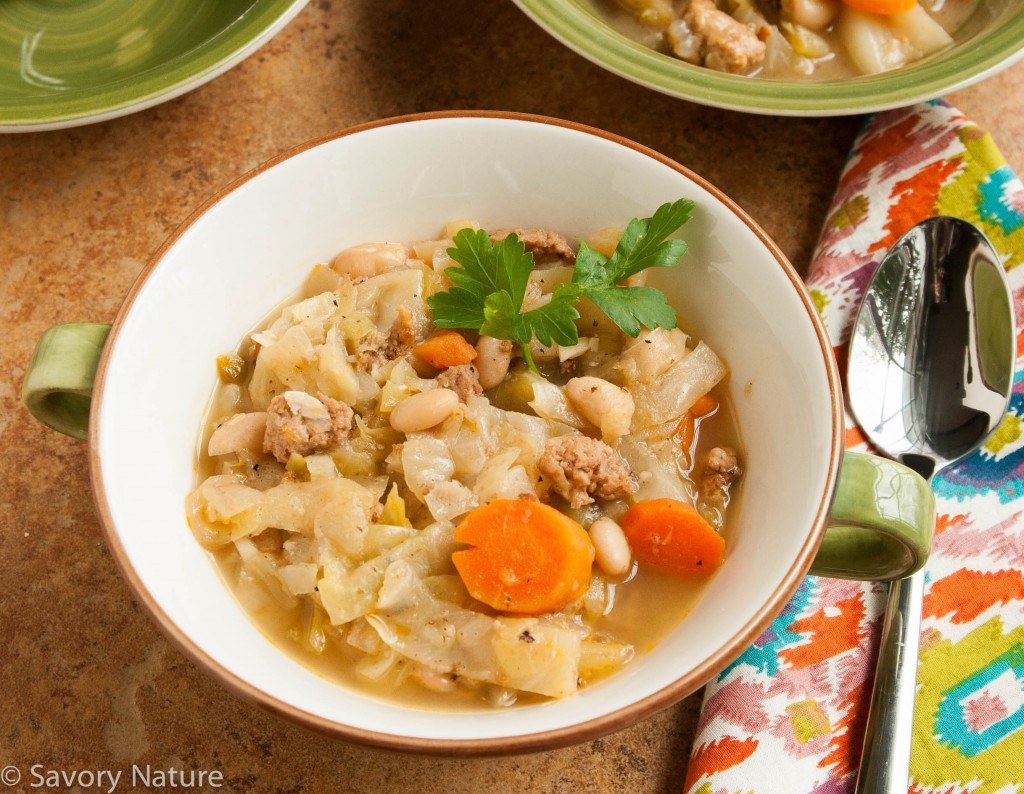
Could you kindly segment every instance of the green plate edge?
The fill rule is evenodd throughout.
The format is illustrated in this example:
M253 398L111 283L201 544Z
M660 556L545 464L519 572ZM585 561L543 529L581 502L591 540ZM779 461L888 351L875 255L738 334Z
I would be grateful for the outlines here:
M634 42L600 21L582 0L513 0L523 11L551 35L587 59L627 79L669 95L718 108L769 115L816 116L850 115L904 106L937 97L978 82L1024 57L1024 8L1018 8L1011 19L991 27L979 40L948 54L941 53L914 66L880 75L840 81L796 82L732 76L688 64Z
M150 107L181 95L212 79L248 57L274 36L305 7L309 0L267 0L256 5L227 28L186 53L169 61L161 67L148 70L141 79L126 79L98 89L18 102L0 106L0 132L27 132L72 127L112 119Z

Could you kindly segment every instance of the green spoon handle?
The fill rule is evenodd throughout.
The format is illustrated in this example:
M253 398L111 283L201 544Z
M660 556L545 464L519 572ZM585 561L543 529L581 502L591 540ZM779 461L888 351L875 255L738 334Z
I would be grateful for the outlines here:
M42 423L60 432L78 439L87 438L90 403L94 381L105 341L111 328L109 324L73 323L51 327L41 337L37 344L23 385L22 399L31 414Z
M914 471L892 460L864 453L845 452L827 529L810 572L817 575L860 580L891 580L907 576L923 567L929 553L934 526L935 509L934 496L926 480Z

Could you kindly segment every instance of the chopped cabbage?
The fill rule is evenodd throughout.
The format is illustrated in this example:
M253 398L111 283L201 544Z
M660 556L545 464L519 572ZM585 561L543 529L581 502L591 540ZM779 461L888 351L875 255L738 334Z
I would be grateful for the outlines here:
M416 268L388 271L368 279L359 285L357 299L357 308L374 313L376 326L380 330L385 331L389 329L398 315L398 308L403 305L411 314L412 322L418 333L424 332L430 322L424 295L424 271Z
M560 422L576 429L581 429L585 427L586 423L571 406L562 388L532 373L526 376L532 381L533 391L533 400L528 404L537 415L545 419Z
M522 465L515 465L521 454L519 447L512 447L489 459L484 466L474 485L473 489L481 505L500 499L517 499L520 495L534 493L534 479Z
M450 481L455 471L455 466L446 444L443 440L426 433L410 434L401 449L401 468L410 492L420 501L425 503L427 492L438 483Z
M367 614L375 604L388 566L400 559L407 561L422 576L444 572L450 562L450 556L456 547L452 539L453 527L449 524L435 524L421 531L403 528L410 536L373 558L350 570L338 562L325 566L318 587L322 603L334 625L344 624Z
M406 559L391 564L382 580L381 598L370 621L384 643L394 650L438 673L448 673L478 681L554 697L564 697L576 691L581 640L585 630L567 621L564 626L538 618L492 617L436 598Z
M432 269L450 266L443 241L414 246L428 263L410 259L407 267L356 280L321 265L307 279L304 298L280 310L267 327L251 336L249 384L221 386L210 406L213 421L243 414L247 427L225 426L211 447L212 422L201 441L220 456L202 462L211 472L187 498L188 523L201 544L233 553L237 593L248 607L281 615L296 643L315 655L342 641L357 673L384 689L411 680L441 693L465 683L495 705L513 704L521 692L561 698L632 659L634 647L594 631L615 608L617 582L594 570L585 594L558 611L539 616L500 615L471 597L452 563L455 525L480 504L529 497L560 504L538 464L550 439L594 430L573 408L562 387L519 364L487 398L460 389L461 407L445 420L424 432L403 433L391 428L388 415L398 402L439 384L414 356L376 356L380 334L390 335L400 310L408 311L418 339L432 330L425 298L448 281ZM579 302L579 344L530 347L541 366L603 377L630 391L636 405L632 433L610 443L640 481L636 499L667 497L694 502L684 456L671 438L681 415L726 374L726 367L703 342L690 351L686 334L677 329L647 329L632 343L588 299ZM263 451L260 421L274 396L289 391L330 396L354 409L353 426L345 438L293 452L285 467ZM530 278L528 302L532 307L550 300L551 289L572 277L571 266L537 270ZM616 519L629 507L627 498L565 511L585 527L601 515Z
M227 524L235 517L258 504L264 496L261 492L242 483L239 477L232 475L216 475L206 479L199 488L200 496L205 500L205 511L208 521Z
M633 423L634 429L650 427L680 418L698 399L726 377L728 371L723 363L705 342L700 342L694 350L678 361L649 385L639 384L631 391L636 405Z
M449 480L436 482L425 492L424 501L434 519L440 521L449 521L461 517L482 503L474 492L457 480Z
M355 371L350 363L343 333L335 326L328 330L323 344L316 351L317 369L314 377L317 389L326 395L350 405L356 405L360 400L360 385Z

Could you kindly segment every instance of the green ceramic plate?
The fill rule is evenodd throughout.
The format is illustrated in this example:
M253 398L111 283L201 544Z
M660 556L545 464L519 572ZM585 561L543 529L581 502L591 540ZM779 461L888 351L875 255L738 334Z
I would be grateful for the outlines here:
M269 40L302 9L308 0L0 0L0 132L15 132L69 127L110 119L155 105L195 88L237 64Z
M527 15L561 42L593 62L625 78L667 94L707 105L763 114L805 116L847 115L908 105L957 90L989 76L1024 56L1024 4L1016 0L982 0L977 11L956 34L954 45L906 68L875 76L816 82L781 81L729 75L689 64L642 46L615 31L601 19L600 0L513 0Z

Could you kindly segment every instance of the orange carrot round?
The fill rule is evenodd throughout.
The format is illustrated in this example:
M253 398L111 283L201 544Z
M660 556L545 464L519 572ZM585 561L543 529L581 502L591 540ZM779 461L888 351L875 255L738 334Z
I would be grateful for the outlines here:
M580 525L554 508L536 501L520 499L495 501L470 512L455 530L454 539L459 542L469 544L471 548L454 552L451 559L472 597L500 611L527 614L539 614L558 610L584 593L589 583L594 550L587 533Z
M625 514L620 522L634 555L639 562L657 570L680 576L708 576L720 567L724 559L725 542L721 535L689 504L668 497L636 502Z
M477 357L477 350L458 332L451 330L445 330L434 334L415 346L412 352L420 359L437 369L443 369L469 363Z
M884 15L890 15L907 11L914 7L917 3L917 0L843 0L844 4L863 12Z

